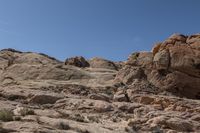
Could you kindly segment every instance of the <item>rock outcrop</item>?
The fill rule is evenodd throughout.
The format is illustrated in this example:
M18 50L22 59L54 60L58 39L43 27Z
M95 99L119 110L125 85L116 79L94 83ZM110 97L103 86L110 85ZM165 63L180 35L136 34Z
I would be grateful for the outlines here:
M86 59L84 57L80 56L78 57L74 57L66 59L65 64L66 65L72 65L78 67L84 67L82 68L86 67L89 67L90 65Z
M117 70L118 69L116 64L114 62L104 59L96 57L94 58L93 58L90 60L89 61L91 67L94 68L104 68L108 69Z
M28 52L22 52L12 49L5 49L0 51L0 132L31 133L141 133L145 132L162 133L191 132L195 133L200 132L200 34L188 36L178 34L174 34L164 41L155 45L151 52L136 52L130 55L127 61L121 62L114 62L99 58L95 58L87 60L82 57L77 57L69 58L62 62L56 59L43 54Z
M162 88L173 91L189 98L198 98L198 97L200 90L200 51L198 48L199 44L200 45L199 41L197 41L200 35L190 36L188 37L183 35L175 34L168 39L162 43L161 43L159 48L156 53L155 53L153 62L154 62L156 69L156 70L160 71L160 74L164 74L165 75L161 77L164 79L160 81L161 84L157 84L160 79L161 78L155 77L155 72L154 74L150 76L152 83L157 85L157 87ZM190 41L192 40L197 40L195 41Z
M198 47L200 44L198 40L200 35L199 34L190 36L186 36L178 34L174 34L168 38L168 39L161 43L156 44L152 51L153 52L148 52L134 53L130 56L126 64L125 69L128 65L131 68L125 71L129 71L135 67L145 70L145 76L147 77L147 81L154 86L159 89L164 91L168 91L178 96L196 99L198 99L200 91L200 76L199 78L200 71L199 67L200 61L200 51ZM129 75L125 76L125 75L120 77L122 82L126 79L130 77ZM124 70L121 72L125 72Z

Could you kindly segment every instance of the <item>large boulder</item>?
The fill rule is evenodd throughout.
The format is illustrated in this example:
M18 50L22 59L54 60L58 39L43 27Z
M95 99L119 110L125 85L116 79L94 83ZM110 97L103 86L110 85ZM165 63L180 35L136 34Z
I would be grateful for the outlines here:
M186 43L191 45L195 43L199 43L200 41L200 33L196 34L195 34L188 37L186 42L188 42Z
M104 59L96 57L91 59L90 58L89 63L91 68L102 68L116 70L118 69L114 62Z
M165 42L158 43L153 47L152 52L137 52L130 55L125 65L118 73L116 77L116 80L123 83L127 85L131 85L135 84L135 79L140 79L140 83L142 83L141 80L146 81L157 88L161 91L168 91L172 92L176 95L183 97L192 98L199 98L200 92L200 34L190 36L186 36L179 34L174 34L164 41ZM143 74L139 70L143 69Z
M84 57L80 56L76 56L76 57L69 58L65 60L65 65L72 65L78 67L89 67L90 66L88 62Z
M169 69L173 71L179 71L195 77L200 77L200 50L198 50L198 46L200 46L200 42L192 42L193 46L190 45L192 44L187 44L185 43L185 39L183 36L179 35L173 35L173 36L165 41L159 46L160 48L158 51L156 46L153 51L157 51L154 56L154 64L156 65L156 69ZM177 45L177 41L179 42ZM171 42L171 43L168 42L172 41Z
M153 62L153 54L150 52L136 52L132 53L128 58L128 62L127 60L126 65L136 66L140 66L144 67L147 66L151 66Z
M170 61L170 69L176 70L187 74L192 76L199 77L200 79L200 50L196 50L189 47L190 46L185 46L177 47L175 46L169 49L169 50L171 58ZM200 46L200 43L199 44Z
M161 42L158 46L157 44L152 51L154 51L154 60L153 58L155 69L148 76L149 81L153 84L157 86L158 88L170 90L187 97L192 98L197 98L199 94L200 90L200 54L199 45L200 47L199 35L196 35L188 37L183 35L175 34L168 39L162 43Z
M200 87L200 78L190 76L184 73L177 71L172 72L166 71L162 71L154 70L149 74L148 75L148 79L150 83L157 87L161 90L173 92L175 95L183 97L182 96L189 98L199 99L199 94L200 90L199 85Z
M168 50L163 50L163 51L156 53L153 60L155 64L157 69L168 69L168 68L170 64L169 65L170 61L170 54Z

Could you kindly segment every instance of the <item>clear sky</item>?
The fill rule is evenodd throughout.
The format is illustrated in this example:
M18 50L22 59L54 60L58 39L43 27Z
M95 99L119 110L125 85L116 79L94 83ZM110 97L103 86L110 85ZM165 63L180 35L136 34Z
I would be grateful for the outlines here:
M173 33L191 34L200 32L200 0L0 0L0 49L7 48L13 48L24 51L28 51L41 52L57 58L63 60L68 57L79 55L89 58L97 56L113 60L125 60L129 54L135 51L146 50L150 50L154 43L164 40Z

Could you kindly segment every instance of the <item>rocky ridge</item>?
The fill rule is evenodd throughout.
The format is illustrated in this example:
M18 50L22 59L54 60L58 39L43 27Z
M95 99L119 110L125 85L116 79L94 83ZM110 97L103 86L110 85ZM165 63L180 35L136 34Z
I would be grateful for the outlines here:
M63 62L57 60L44 54L17 51L13 49L5 49L0 51L0 120L0 132L5 133L13 132L14 133L111 133L157 133L200 132L200 34L188 36L178 34L174 34L164 41L155 45L151 52L136 52L130 55L127 61L121 62L113 62L105 59L95 58L87 60L82 57L72 57Z

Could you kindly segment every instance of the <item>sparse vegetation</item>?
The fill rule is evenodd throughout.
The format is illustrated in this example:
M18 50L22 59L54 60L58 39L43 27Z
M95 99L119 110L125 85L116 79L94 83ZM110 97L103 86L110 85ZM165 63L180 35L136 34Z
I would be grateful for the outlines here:
M9 121L13 121L13 112L9 110L3 109L4 110L0 110L0 120L4 121L5 122Z
M88 116L87 118L90 122L94 122L99 123L100 122L98 116Z
M22 108L24 109L21 109L19 113L23 116L30 115L34 115L35 114L34 110L26 108Z
M13 119L15 121L20 121L21 119L21 117L19 116L14 116Z
M71 61L61 62L43 56L36 53L17 53L9 51L0 52L0 70L1 74L0 91L0 133L17 133L22 132L45 133L51 133L55 132L66 133L136 133L149 132L153 133L192 132L200 132L200 70L200 34L190 36L174 35L151 50L149 51L136 52L130 55L127 60L113 62L99 58L90 59L83 61L80 57L71 58ZM84 65L85 61L89 63L88 67ZM130 49L134 48L133 44ZM117 49L113 47L113 50Z
M80 133L90 133L87 129L75 128L74 130Z
M14 101L18 99L25 99L25 97L24 96L16 95L10 95L6 98L8 98L8 100Z
M131 59L135 59L133 60L137 59L140 53L138 52L133 53L131 55Z
M70 126L66 123L62 121L57 124L57 128L61 129L62 130L69 130L70 128Z
M73 119L79 122L85 122L85 120L84 116L83 116L79 114L75 114Z

